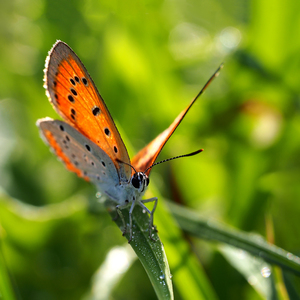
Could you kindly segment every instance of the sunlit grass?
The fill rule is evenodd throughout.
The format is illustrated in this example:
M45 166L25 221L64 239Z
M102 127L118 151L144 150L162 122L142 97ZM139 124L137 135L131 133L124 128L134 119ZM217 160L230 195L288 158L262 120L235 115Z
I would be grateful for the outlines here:
M155 220L171 270L175 299L246 299L271 298L273 292L282 299L299 297L299 278L285 269L274 271L270 257L257 260L245 253L245 265L241 263L241 251L224 246L225 241L220 238L217 244L183 234L169 208L165 205L163 197L173 200L203 216L205 221L221 222L225 229L233 227L246 238L251 233L258 234L271 243L290 253L299 254L300 173L299 62L299 10L293 1L236 2L202 1L131 1L121 4L116 1L67 1L25 0L21 1L2 1L0 5L0 82L0 183L3 194L0 201L1 249L3 259L0 272L1 296L11 299L81 299L93 294L91 288L94 274L105 266L110 253L117 246L123 247L127 241L106 211L97 201L94 188L67 171L42 142L35 124L36 120L46 116L58 118L46 97L42 82L44 61L48 52L57 38L67 42L77 53L89 71L114 118L120 126L125 143L130 149L131 157L168 126L197 93L221 62L226 62L222 72L192 109L160 154L162 159L204 148L204 152L197 156L157 166L151 173L149 194L160 197ZM132 261L122 276L116 277L109 296L115 299L154 299L156 295L150 281L139 260ZM256 281L261 281L260 288L253 289ZM187 227L193 224L187 217Z

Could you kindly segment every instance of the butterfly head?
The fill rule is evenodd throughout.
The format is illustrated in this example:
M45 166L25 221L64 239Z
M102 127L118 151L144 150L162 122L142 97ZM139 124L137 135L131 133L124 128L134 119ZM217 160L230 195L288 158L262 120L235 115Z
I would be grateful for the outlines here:
M192 156L197 154L203 151L203 149L201 149L194 152L183 155L178 156L167 159L154 163L147 168L144 172L136 171L136 170L133 165L130 164L126 162L124 162L118 159L116 160L120 163L128 165L134 170L134 174L132 176L130 180L131 185L140 193L144 192L146 187L149 185L149 178L147 174L147 171L151 169L153 166L172 160L183 157Z
M140 192L143 192L145 189L149 184L149 177L143 172L135 172L131 178L131 182L132 186Z

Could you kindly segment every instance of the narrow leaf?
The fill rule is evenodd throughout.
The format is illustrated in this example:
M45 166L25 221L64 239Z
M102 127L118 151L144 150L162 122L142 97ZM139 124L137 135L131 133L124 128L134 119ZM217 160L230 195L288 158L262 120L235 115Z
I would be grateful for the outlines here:
M168 203L169 206L180 227L185 231L195 236L209 240L213 240L231 245L249 252L250 253L263 259L267 262L277 265L284 269L292 271L299 276L300 274L300 258L293 254L274 245L269 243L261 236L255 234L247 233L233 229L201 217L194 212L181 206L179 206L173 203Z

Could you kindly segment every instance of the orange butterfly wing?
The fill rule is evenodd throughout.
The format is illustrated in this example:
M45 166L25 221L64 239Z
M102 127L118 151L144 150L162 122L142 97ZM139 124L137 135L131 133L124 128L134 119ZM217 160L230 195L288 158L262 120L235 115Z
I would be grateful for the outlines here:
M70 159L64 152L61 146L60 146L52 132L48 130L44 130L43 133L45 138L47 142L52 148L55 152L58 157L64 162L67 169L77 174L77 176L84 178L86 181L90 181L88 177L84 175L83 171L79 168L75 166L76 165L72 163ZM44 121L44 119L38 121L38 126L40 126L39 122Z
M120 180L129 181L131 174L131 170L130 166L117 162L120 160L126 163L130 163L128 152L109 112L91 77L78 57L68 45L58 40L50 51L46 61L45 70L44 86L47 91L47 96L57 112L71 125L106 152L113 162L118 172Z
M174 132L192 106L199 97L205 90L214 78L218 76L220 70L223 66L223 63L215 72L207 82L195 98L191 102L177 117L169 127L160 134L152 141L145 147L136 154L132 160L131 165L138 171L143 172L147 170L145 173L149 176L151 169L147 169L153 165L157 157L168 140Z

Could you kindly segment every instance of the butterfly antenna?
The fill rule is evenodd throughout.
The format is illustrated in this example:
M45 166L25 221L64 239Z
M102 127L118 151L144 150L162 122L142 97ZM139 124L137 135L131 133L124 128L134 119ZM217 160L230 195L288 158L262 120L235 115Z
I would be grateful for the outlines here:
M188 154L182 155L177 156L170 158L157 162L153 164L144 171L144 173L145 173L154 166L165 162L180 158L185 157L192 156L197 154L203 151L203 149L199 149L201 150L198 150L194 152Z
M221 63L221 64L218 68L206 83L200 91L196 96L194 100L195 101L206 89L215 77L218 77L220 72L224 65L224 63Z
M137 173L136 169L130 164L120 160L117 158L116 160L117 162L125 164L129 166Z

